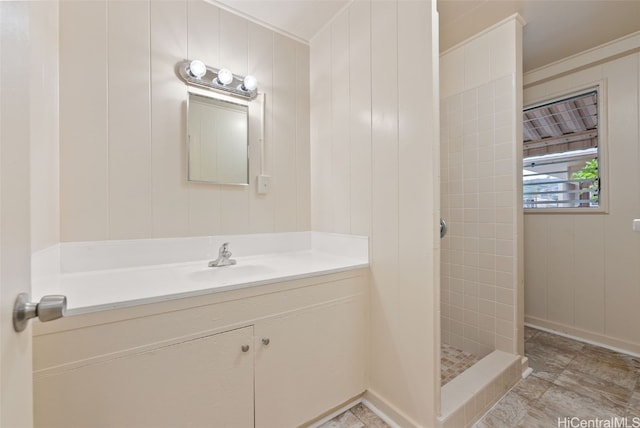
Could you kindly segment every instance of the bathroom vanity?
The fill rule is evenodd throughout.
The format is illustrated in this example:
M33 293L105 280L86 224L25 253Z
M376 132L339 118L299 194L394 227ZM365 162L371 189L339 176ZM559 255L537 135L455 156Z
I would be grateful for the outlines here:
M53 323L34 323L34 380L35 426L60 427L74 426L161 427L191 426L276 428L300 426L345 403L365 391L366 334L368 262L362 258L326 253L335 243L328 242L324 250L314 247L265 256L270 262L292 260L297 270L307 267L305 274L281 274L258 274L247 282L229 286L233 271L224 271L226 285L216 289L216 280L210 278L186 292L170 292L150 298L81 307L73 307L73 295L69 296L70 316ZM78 277L95 279L114 274L111 269L61 274L57 285L62 291ZM259 265L260 255L239 259L237 265L219 269ZM153 273L166 268L176 272L190 270L190 262L152 268ZM118 277L128 272L139 281L147 267L126 267ZM255 269L238 270L240 276Z

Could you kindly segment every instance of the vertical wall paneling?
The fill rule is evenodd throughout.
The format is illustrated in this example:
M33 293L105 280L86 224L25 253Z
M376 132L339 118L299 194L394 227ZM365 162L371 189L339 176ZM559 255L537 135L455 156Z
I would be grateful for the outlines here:
M580 289L573 293L574 305L574 321L576 326L582 329L604 333L604 313L599 309L606 297L605 292L605 246L592 246L590 241L595 240L605 243L604 228L604 216L575 216L573 220L574 236L574 265L570 268L574 275L572 281L580 285Z
M30 98L31 114L31 145L30 149L31 161L31 241L32 251L37 251L58 243L60 239L60 204L59 173L59 81L58 2L44 2L36 3L30 2L31 20L30 30L32 34L30 54L31 84Z
M272 119L274 88L273 83L274 61L274 36L272 32L265 28L249 22L248 33L248 72L257 78L260 92L266 94L265 105L264 148L265 152L261 153L260 137L261 129L260 121L261 107L260 102L256 101L250 105L250 114L252 118L249 131L250 145L250 186L249 191L252 196L249 201L250 215L250 232L272 232L275 228L275 200L273 193L266 195L257 195L256 177L260 174L271 175L273 162L272 149L274 123ZM265 170L260 171L263 163Z
M134 1L121 1L107 3L107 66L108 86L108 126L107 133L108 143L109 239L140 238L150 236L152 226L148 220L151 215L151 184L150 85L148 72L150 65L149 40L149 3ZM129 144L133 140L137 144Z
M331 178L332 174L331 153L331 140L332 136L331 121L331 77L330 73L331 57L331 31L324 31L315 36L313 43L313 53L310 58L310 71L311 105L312 113L310 121L311 129L311 222L312 230L323 231L331 231L333 216L331 208Z
M424 382L432 375L434 360L429 365L424 363L437 354L436 317L425 318L426 302L437 303L435 290L439 287L426 286L434 277L434 242L437 242L435 216L439 194L437 190L437 169L433 170L434 159L439 160L438 144L428 144L439 137L433 130L438 120L437 112L439 103L438 94L434 92L434 79L433 52L437 45L432 42L432 29L424 23L431 20L431 4L427 2L398 2L398 38L397 42L398 62L398 262L399 301L402 308L402 325L409 326L421 325L420 334L404 344L401 354L406 366L415 368L414 375L407 378L410 394L419 396L424 401L435 403L437 390L435 382L431 384ZM418 420L428 420L432 415L428 406L420 406L417 402L414 406Z
M371 4L367 2L355 2L349 10L349 80L350 102L349 122L350 158L351 165L349 181L350 185L350 219L351 233L370 236L371 230L371 202L372 198L371 183L371 153L372 149L371 142L372 135L371 116L371 51L370 27L371 23Z
M383 313L387 310L395 311L399 306L399 289L392 284L398 284L398 103L398 85L389 83L398 81L397 55L398 44L397 13L397 3L391 1L371 2L371 79L372 93L371 97L372 109L372 228L371 239L372 313ZM372 335L371 386L375 389L394 392L392 400L398 403L410 401L406 385L397 387L397 374L384 368L402 365L399 353L403 351L397 344L391 345L393 335L377 335ZM373 317L373 331L380 331L384 329L395 332L401 327L397 318ZM384 349L395 349L395 352L384 352Z
M99 240L108 239L109 223L107 121L108 85L107 66L107 1L86 2L82 1L60 2L60 152L61 233L64 240Z
M101 0L96 2L66 1L60 4L60 241L76 241L305 230L310 229L309 66L309 47L203 1L129 1ZM260 109L256 101L250 107L250 186L235 186L187 182L186 86L176 75L175 65L182 60L197 58L216 68L225 67L240 75L253 74L258 78L260 91L266 93L265 153L259 153ZM262 155L266 173L273 176L270 194L258 195L255 181L260 169ZM279 79L274 86L274 69Z
M210 66L218 68L223 66L220 63L220 10L204 2L188 1L187 5L188 19L187 38L187 59L199 59ZM189 199L188 203L189 209L189 235L214 235L221 232L221 212L220 191L219 186L209 185L201 183L189 183Z
M350 93L349 30L349 13L343 13L334 19L331 26L331 63L332 67L331 84L331 110L332 114L331 121L332 128L331 149L331 157L332 171L330 179L332 183L333 226L332 231L340 233L348 233L350 229L350 218L349 214L350 202L350 146L349 131L350 125L349 120L350 98L344 95Z
M235 74L246 75L248 68L248 22L244 19L221 9L220 14L220 67L228 68ZM249 190L247 186L224 186L225 190L221 195L220 201L221 207L220 212L222 229L227 233L243 233L249 229Z
M189 197L186 176L186 157L185 86L175 75L175 64L187 56L187 27L186 3L181 1L150 2L151 46L152 163L152 215L153 237L184 236L188 235Z
M354 1L311 41L311 96L312 228L332 232L345 232L369 235L371 252L370 381L367 398L405 426L431 426L435 423L437 398L434 374L437 337L435 311L438 284L435 276L434 249L438 246L434 234L437 192L433 191L436 181L438 117L434 70L438 63L437 50L431 35L437 31L432 2Z
M213 7L205 2L193 1L187 3L188 21L187 38L188 59L199 59L209 65L218 68L223 66L220 62L220 11L217 7Z
M602 65L603 73L607 78L608 87L609 171L609 183L607 187L609 194L610 211L605 221L605 239L606 303L604 308L605 330L608 335L634 343L640 349L640 332L636 327L640 321L637 309L640 300L640 277L638 245L640 235L629 231L632 218L638 218L640 176L637 163L640 137L637 128L640 117L638 106L640 91L635 78L638 72L638 58L639 54L635 54ZM593 245L602 245L594 236Z
M592 85L605 82L601 100L603 110L602 119L603 138L607 141L607 162L603 183L604 191L608 192L608 213L548 215L529 212L525 216L525 312L527 321L532 324L565 332L640 354L640 333L637 328L640 318L636 309L640 301L640 265L636 262L640 257L640 236L631 230L631 221L640 213L640 174L637 165L640 154L639 139L639 113L640 85L638 81L640 54L636 53L612 58L576 71L569 68L558 77L552 76L540 82L531 82L524 92L525 104L542 101ZM615 46L601 48L604 55Z
M273 88L274 86L272 105L273 136L271 140L273 169L272 178L272 188L274 204L278 207L279 213L274 219L275 228L276 232L288 231L297 224L296 169L290 167L296 164L296 119L290 108L296 105L296 43L292 40L277 34L274 36L273 57Z
M526 216L524 224L524 235L526 238L525 255L525 263L524 265L526 282L524 290L525 294L525 305L526 314L543 319L547 318L547 292L548 286L547 271L547 251L544 249L548 241L547 232L547 224L548 216ZM537 283L537 287L532 285Z
M296 45L296 101L295 105L296 133L295 139L296 143L296 194L297 206L296 210L297 214L297 230L309 230L311 226L311 210L310 187L311 176L310 171L310 129L309 122L310 100L310 89L309 85L310 67L309 49L300 45Z

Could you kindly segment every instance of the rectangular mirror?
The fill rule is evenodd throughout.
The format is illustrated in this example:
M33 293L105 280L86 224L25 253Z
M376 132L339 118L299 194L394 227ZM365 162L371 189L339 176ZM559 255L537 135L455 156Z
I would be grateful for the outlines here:
M188 169L188 177L189 181L223 184L248 185L248 105L204 96L189 91L189 97L187 113Z

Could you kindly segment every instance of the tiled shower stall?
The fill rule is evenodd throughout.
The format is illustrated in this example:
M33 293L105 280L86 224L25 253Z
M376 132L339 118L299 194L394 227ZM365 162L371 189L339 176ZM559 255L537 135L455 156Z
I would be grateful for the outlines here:
M509 75L485 84L442 99L442 181L442 215L448 222L448 235L443 239L442 270L442 341L447 344L482 357L497 349L512 352L515 326L515 286L514 203L516 199L513 176L515 171L514 159L515 149L512 139L514 125L511 121L511 112L514 98L513 77Z
M441 215L448 223L448 234L441 240L441 427L470 427L516 382L526 365L523 347L523 282L521 161L522 156L522 19L515 14L440 55L441 145ZM472 364L460 364L458 372L451 373L451 364L462 360Z
M522 223L519 160L521 156L521 87L518 32L519 20L511 18L441 55L441 214L448 224L448 232L442 241L441 276L441 321L442 343L481 358L496 350L523 355L518 350L518 302L521 256L518 230Z

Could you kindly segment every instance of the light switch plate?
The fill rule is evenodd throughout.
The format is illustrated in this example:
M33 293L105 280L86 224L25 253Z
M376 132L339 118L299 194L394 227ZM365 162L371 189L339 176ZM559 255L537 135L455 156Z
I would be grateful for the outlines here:
M640 232L640 219L634 219L633 222L633 230L637 232Z
M269 193L271 185L270 181L271 177L267 175L259 175L257 178L257 185L258 189L257 190L258 194L265 194Z

